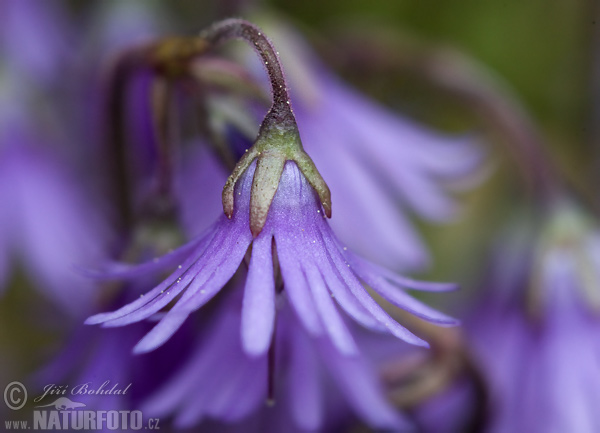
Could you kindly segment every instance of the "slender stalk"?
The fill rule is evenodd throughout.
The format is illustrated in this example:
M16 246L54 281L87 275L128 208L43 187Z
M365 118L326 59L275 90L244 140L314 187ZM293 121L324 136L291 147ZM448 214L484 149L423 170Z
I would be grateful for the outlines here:
M590 152L593 156L591 179L596 185L600 180L600 1L596 0L588 0L585 8L588 12L587 16L591 22L584 22L582 27L587 30L589 57L589 76L588 80L589 84L589 112L586 124L587 138L589 146Z
M127 157L125 125L125 100L129 83L138 67L143 64L144 51L135 49L123 53L115 62L108 76L107 90L107 99L105 103L106 113L105 117L107 136L106 136L109 158L108 162L111 182L110 188L119 212L119 226L124 233L130 233L133 227L134 215L132 207L130 180L127 174Z
M173 93L173 83L166 79L159 77L153 82L152 93L152 105L154 118L155 132L157 140L159 154L157 172L157 194L164 197L170 196L172 192L173 162L174 156L174 144L176 131L174 127L175 119L174 108L172 103Z
M279 56L272 43L256 26L244 20L238 19L227 19L211 26L200 34L200 38L208 42L211 46L215 47L231 39L241 39L251 45L260 57L267 71L271 87L273 100L272 105L265 119L264 126L267 121L276 123L282 127L296 127L296 122L292 110L287 84Z

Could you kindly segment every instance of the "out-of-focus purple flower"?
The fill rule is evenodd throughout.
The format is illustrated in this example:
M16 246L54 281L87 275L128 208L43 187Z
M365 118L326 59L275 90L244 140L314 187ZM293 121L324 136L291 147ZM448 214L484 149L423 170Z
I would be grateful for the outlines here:
M562 203L549 212L544 223L534 228L516 230L499 249L486 290L487 296L468 326L483 369L489 378L494 406L491 432L561 432L565 431L594 432L600 430L600 419L594 403L600 398L600 344L598 338L600 323L598 316L598 291L600 287L600 230L572 203Z
M340 352L348 355L357 353L356 344L343 321L335 302L356 321L368 328L388 332L412 344L423 345L427 344L391 318L366 291L360 281L367 283L378 293L397 306L427 320L443 325L454 325L454 320L430 308L408 295L401 287L418 290L437 291L454 289L455 285L414 281L378 267L352 254L338 242L324 218L322 208L315 192L293 162L287 162L262 232L253 240L249 226L249 202L255 163L243 174L235 189L235 209L232 220L223 215L204 235L160 259L131 268L124 265L109 265L103 272L104 276L132 278L154 270L178 266L177 270L159 285L139 299L114 312L99 314L88 319L88 324L103 323L107 326L121 326L148 318L175 300L173 306L151 332L142 339L135 348L135 352L147 352L163 344L181 325L191 313L204 305L217 294L237 270L251 244L252 249L245 289L241 323L242 344L246 353L257 356L266 352L270 345L275 324L275 303L274 252L280 267L284 287L293 308L309 334L316 337L327 335Z
M76 271L76 265L90 266L100 260L105 260L110 233L93 203L81 188L76 176L55 156L33 144L30 137L13 135L14 142L0 149L0 197L5 205L2 210L0 220L0 255L3 259L4 276L0 271L0 280L6 281L10 267L8 263L16 257L29 273L40 290L66 310L76 315L87 314L94 297L93 283Z
M94 40L87 48L96 55L148 36L154 27L147 15L119 6L120 2L102 4L106 21L97 20L90 26L73 27L65 16L64 2L8 1L0 5L7 20L0 33L3 58L0 84L0 197L5 205L0 213L0 282L5 283L14 265L20 262L42 292L75 315L87 314L95 296L92 282L77 271L76 266L91 266L98 261L105 260L112 240L98 178L94 178L94 165L89 165L91 137L105 137L102 133L91 133L90 123L96 122L99 116L85 109L90 105L89 90L97 87L99 65L88 68L83 40ZM129 19L128 24L117 28L108 25L118 8L121 20ZM85 30L97 38L76 38L73 34L83 34ZM86 171L86 179L80 176L83 166ZM62 98L50 98L59 92ZM80 98L80 90L87 98Z
M426 248L406 215L409 211L434 222L446 221L456 215L457 205L447 191L450 184L470 178L482 159L482 153L472 137L453 137L441 134L395 114L367 98L343 83L324 67L303 41L284 24L273 20L263 23L265 30L279 47L284 65L286 65L294 102L294 113L307 151L324 176L330 188L335 209L331 222L332 226L341 239L353 250L369 259L392 269L420 269L429 263L429 256ZM255 69L261 77L265 74L257 63Z
M3 18L0 28L0 51L3 62L10 62L12 67L32 81L38 81L45 85L58 79L65 62L69 57L69 45L73 35L68 18L64 15L63 2L57 1L39 2L35 0L5 0L0 3L0 14Z
M106 330L83 326L76 328L56 357L33 376L28 382L28 387L37 406L51 403L57 398L57 394L43 394L53 385L67 391L68 396L79 403L84 403L87 411L108 411L135 410L139 408L140 402L145 400L161 386L180 368L182 359L186 358L189 354L190 337L188 329L180 333L159 350L142 357L131 355L130 347L148 330L148 324L137 324L124 330ZM109 427L104 423L102 431L110 431Z
M176 179L176 187L182 226L189 235L196 236L202 233L213 224L216 217L222 213L222 200L221 193L228 176L227 172L223 165L204 143L195 142L187 149Z
M99 3L91 10L89 22L86 29L85 43L80 49L80 63L78 107L86 107L82 112L73 114L80 117L81 129L78 134L89 136L92 130L94 139L90 143L96 155L109 160L105 163L113 170L115 162L114 138L110 129L119 121L123 123L122 134L127 148L125 152L130 192L137 204L149 188L149 178L153 175L157 155L151 104L151 91L154 75L148 70L142 69L133 74L124 86L121 103L122 110L120 119L110 117L118 113L110 101L114 83L111 75L120 56L129 48L155 39L167 29L167 14L157 2L130 2L108 1Z
M271 362L267 353L254 358L245 352L238 336L241 323L240 312L242 308L242 287L238 285L227 296L211 315L205 317L202 323L205 334L186 363L171 380L140 407L147 416L162 418L171 417L176 428L189 428L210 420L219 420L246 431L323 431L335 426L347 425L358 417L369 426L390 431L396 431L407 425L386 400L373 366L361 356L347 357L340 354L327 338L311 338L293 315L284 293L278 296L278 320L273 343L275 351ZM268 369L273 369L274 390L271 396L268 390Z
M25 104L34 100L35 94L27 86L29 82L10 72L0 84L0 198L4 204L0 214L0 282L4 288L13 265L19 262L26 270L41 291L67 311L75 315L86 315L94 298L93 283L74 270L76 265L91 265L97 261L106 259L107 246L111 239L100 204L94 202L89 184L84 183L57 150L56 141L44 126L35 113L28 110Z

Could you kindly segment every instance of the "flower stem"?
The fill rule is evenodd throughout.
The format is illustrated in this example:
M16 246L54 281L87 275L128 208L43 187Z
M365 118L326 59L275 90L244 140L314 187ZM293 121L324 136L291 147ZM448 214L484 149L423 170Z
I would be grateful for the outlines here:
M256 26L242 19L227 19L216 23L202 32L199 36L211 46L217 46L231 39L239 39L243 40L253 47L260 57L266 69L270 82L273 100L272 105L263 123L268 122L277 123L280 127L295 128L296 122L292 111L288 88L279 56L272 43Z
M327 217L331 217L331 198L329 189L312 161L304 151L291 105L288 89L278 53L269 39L253 24L241 19L228 19L214 24L200 34L200 41L210 47L215 47L231 39L241 39L251 45L261 58L269 77L272 93L272 104L261 125L257 140L249 151L240 159L224 187L222 196L224 213L230 218L233 216L235 184L254 160L258 160L252 186L250 208L250 225L253 236L258 236L264 226L269 209L274 196L286 161L294 161L317 193Z

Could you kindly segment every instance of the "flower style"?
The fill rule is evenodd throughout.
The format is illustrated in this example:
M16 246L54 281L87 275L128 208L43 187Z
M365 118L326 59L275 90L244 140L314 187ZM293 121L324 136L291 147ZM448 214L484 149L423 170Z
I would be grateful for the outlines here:
M600 428L600 418L593 404L600 396L598 332L600 328L597 305L600 282L600 231L573 203L563 203L551 211L541 231L520 228L513 233L498 251L485 299L466 326L470 333L483 370L488 376L496 410L491 431L496 432L518 431L541 432L558 432L563 431L594 432Z
M328 335L337 349L346 354L356 354L356 346L332 299L352 318L368 328L387 331L412 344L423 345L427 344L392 319L371 297L361 284L362 280L393 304L427 320L444 325L454 325L454 320L428 307L406 294L400 287L431 291L449 290L456 287L451 284L427 283L411 280L382 269L352 254L340 245L324 218L318 197L294 162L287 162L263 229L254 240L249 225L251 192L256 163L250 166L235 187L235 209L231 219L223 215L204 235L167 255L151 262L130 268L119 265L109 266L104 273L113 278L132 278L178 265L178 269L160 284L139 299L112 313L102 313L87 319L88 324L103 323L107 326L121 326L148 318L176 300L173 306L153 329L134 348L139 353L150 351L161 345L172 335L191 313L204 305L217 294L237 270L248 249L252 246L242 312L241 332L244 351L255 356L265 353L270 346L275 322L275 298L274 257L279 262L285 290L295 311L309 334L316 336Z

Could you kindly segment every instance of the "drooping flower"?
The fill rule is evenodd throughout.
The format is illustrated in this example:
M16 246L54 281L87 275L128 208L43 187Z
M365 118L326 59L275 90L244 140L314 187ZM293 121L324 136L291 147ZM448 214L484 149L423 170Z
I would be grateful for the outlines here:
M0 86L0 187L0 199L4 205L0 214L0 288L4 288L13 269L13 265L19 262L28 272L36 287L65 310L75 315L87 313L94 297L93 283L75 271L75 264L90 265L106 258L106 246L110 239L110 232L102 220L100 208L90 201L86 184L81 181L64 156L58 154L54 139L42 132L40 126L26 109L13 99L16 95L33 98L19 77L10 75ZM79 290L70 290L75 285Z
M314 336L328 335L335 347L344 354L356 354L356 345L336 307L336 303L355 320L368 328L387 331L408 342L421 345L425 343L391 318L371 297L361 284L362 280L395 305L428 320L444 325L452 325L455 321L412 298L400 287L434 291L453 289L454 285L413 281L384 270L352 254L339 243L325 220L318 197L294 162L287 161L263 229L254 240L249 226L250 198L256 163L250 166L235 186L235 209L231 219L223 215L204 235L160 259L132 268L115 265L104 270L111 277L136 277L150 271L178 266L177 270L160 284L139 299L112 313L102 313L88 319L88 324L103 323L107 326L121 326L148 318L175 300L173 306L150 333L135 346L135 352L147 352L163 344L181 325L191 313L204 305L217 294L238 269L251 244L252 249L242 311L241 333L244 350L251 355L264 354L270 346L275 322L275 299L276 285L273 262L275 257L279 264L284 287L291 304L307 331Z
M149 329L148 323L139 323L126 329L108 330L83 326L75 328L54 358L27 380L27 385L37 405L49 404L56 399L56 394L43 395L50 385L54 385L58 389L65 389L69 395L75 395L77 403L84 403L88 411L129 411L138 409L140 402L146 399L168 380L181 366L181 361L189 354L190 336L189 329L184 330L171 340L161 349L142 357L131 355L130 346ZM107 425L103 425L102 431L111 431Z
M352 249L366 258L391 269L421 269L429 263L429 253L407 215L413 213L429 221L438 222L448 221L456 215L458 207L448 190L460 183L467 185L483 158L482 151L474 136L456 136L440 133L394 113L351 88L329 71L290 25L281 19L271 20L267 18L264 24L268 32L280 48L283 64L287 66L298 127L306 149L322 172L327 174L326 179L335 200L336 211L330 223L340 239ZM257 75L262 73L262 66L253 61Z
M564 431L595 432L600 428L600 418L594 404L600 397L600 365L598 335L600 320L598 316L598 295L600 287L600 233L595 223L573 203L562 202L551 209L544 217L543 223L520 225L509 236L505 236L495 258L491 274L485 288L485 296L475 315L467 326L482 367L490 383L494 409L491 432L523 431L534 432L560 432Z
M88 312L94 295L93 282L76 272L75 265L80 264L89 266L98 261L105 260L107 250L104 246L110 238L108 231L93 206L81 190L66 166L46 151L27 144L20 140L19 145L0 150L0 169L2 180L0 184L0 196L4 203L11 203L2 212L1 224L2 240L0 255L5 257L5 281L8 276L8 259L16 255L28 271L36 285L48 298L75 315ZM71 290L74 285L79 290Z
M92 151L94 140L89 137L105 137L95 129L98 116L90 110L90 89L98 89L99 65L89 61L86 51L97 53L114 49L151 32L148 17L140 18L141 13L122 13L128 8L103 5L103 17L108 18L119 10L121 22L128 21L128 25L118 28L96 19L90 26L77 27L69 20L63 2L37 2L27 1L4 1L0 7L7 20L0 33L0 50L3 54L0 77L0 198L5 205L0 214L0 289L4 287L16 264L22 265L37 287L60 306L75 315L87 315L97 294L93 283L76 270L76 266L91 266L96 262L106 260L114 239L108 226L107 209L100 179L96 178L91 159L98 160L98 154ZM73 37L88 32L85 38ZM85 168L86 177L80 176ZM84 44L92 39L90 46Z

